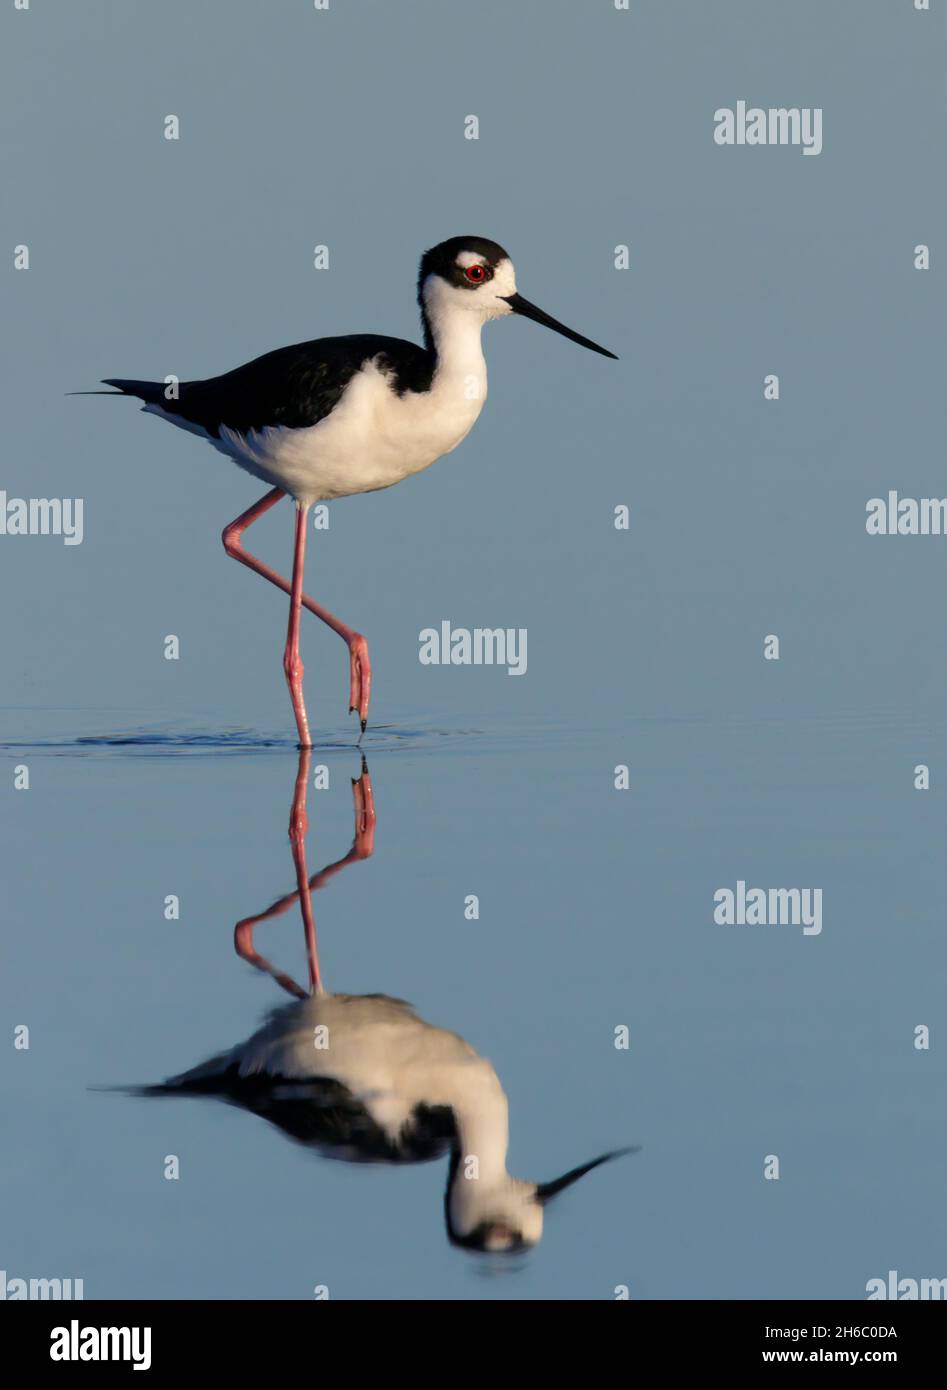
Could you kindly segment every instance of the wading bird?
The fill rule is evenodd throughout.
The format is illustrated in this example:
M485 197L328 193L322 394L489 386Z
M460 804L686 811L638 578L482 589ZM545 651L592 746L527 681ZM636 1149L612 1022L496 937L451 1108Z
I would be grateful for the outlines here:
M284 664L301 747L313 745L303 697L299 634L302 605L347 642L350 664L350 705L366 728L371 688L371 669L366 639L302 591L308 513L314 503L386 488L424 469L458 446L475 423L488 391L480 331L487 321L512 314L525 316L606 357L615 355L555 320L518 294L512 260L498 243L479 237L454 237L423 253L417 287L425 345L379 335L361 334L324 338L272 351L221 376L180 383L172 400L166 383L112 377L103 381L119 394L144 400L143 410L201 437L273 489L223 530L225 551L291 596ZM242 547L242 533L286 493L295 500L294 558L291 583Z

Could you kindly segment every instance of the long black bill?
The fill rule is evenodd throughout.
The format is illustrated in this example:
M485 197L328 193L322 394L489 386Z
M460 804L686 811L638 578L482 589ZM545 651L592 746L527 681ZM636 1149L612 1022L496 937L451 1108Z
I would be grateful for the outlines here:
M640 1146L632 1146L607 1153L571 1170L559 1178L547 1183L537 1185L536 1200L545 1203L591 1171L605 1163L623 1156L639 1152Z
M570 329L527 300L518 293L508 296L501 296L511 307L514 313L527 317L555 331L584 347L614 360L618 360L617 355Z

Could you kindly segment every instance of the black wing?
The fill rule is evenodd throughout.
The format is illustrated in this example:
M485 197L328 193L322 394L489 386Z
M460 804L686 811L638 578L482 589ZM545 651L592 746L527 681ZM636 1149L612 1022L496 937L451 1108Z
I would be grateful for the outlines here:
M256 1114L301 1143L327 1156L353 1162L415 1163L428 1161L441 1155L455 1143L457 1132L453 1111L447 1107L416 1105L397 1142L393 1143L364 1106L343 1083L331 1078L285 1078L255 1073L242 1077L236 1064L221 1073L190 1078L187 1073L164 1084L134 1088L131 1093L142 1096L194 1095L214 1098Z
M302 428L316 424L333 410L349 383L366 361L376 357L392 374L396 392L428 390L433 375L434 357L415 343L379 335L361 334L315 340L274 350L221 376L179 384L177 399L166 399L166 384L128 379L105 379L103 384L161 407L165 412L206 430L212 437L219 437L222 425L241 434L271 426Z

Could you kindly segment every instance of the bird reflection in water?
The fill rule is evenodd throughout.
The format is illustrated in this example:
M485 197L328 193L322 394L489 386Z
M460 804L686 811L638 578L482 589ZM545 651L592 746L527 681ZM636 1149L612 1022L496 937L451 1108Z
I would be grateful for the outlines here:
M511 1252L535 1246L542 1237L545 1203L591 1170L634 1149L620 1149L594 1158L546 1184L512 1178L506 1167L509 1131L508 1101L493 1066L457 1034L424 1022L409 1003L383 994L353 995L326 992L319 967L312 895L345 866L372 855L376 819L372 785L364 757L360 776L352 781L356 830L349 854L309 877L305 861L306 799L312 751L301 749L289 829L298 887L257 915L245 918L234 928L237 954L274 978L295 1000L272 1011L263 1026L247 1040L160 1085L139 1088L139 1096L207 1096L253 1112L319 1154L348 1161L396 1164L424 1162L449 1153L448 1179L444 1202L447 1233L452 1244L474 1251ZM308 991L258 953L254 944L254 929L299 902L303 920L309 968Z

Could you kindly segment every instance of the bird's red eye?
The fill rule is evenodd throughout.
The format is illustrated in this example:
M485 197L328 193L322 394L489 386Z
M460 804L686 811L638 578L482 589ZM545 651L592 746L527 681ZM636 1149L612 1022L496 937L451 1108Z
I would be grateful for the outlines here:
M473 283L480 283L485 280L487 272L484 266L480 264L473 264L465 268L464 272L467 280Z

